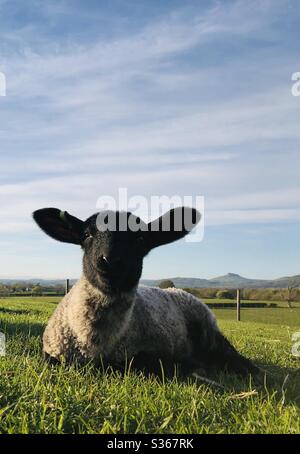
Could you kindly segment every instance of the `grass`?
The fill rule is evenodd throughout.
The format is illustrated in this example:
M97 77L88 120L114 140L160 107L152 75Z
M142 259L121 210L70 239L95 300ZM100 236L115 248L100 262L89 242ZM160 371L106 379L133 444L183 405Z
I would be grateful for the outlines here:
M287 307L286 303L280 301L276 302L277 306L276 308L241 308L241 321L246 322L253 322L256 324L266 323L264 324L280 325L284 329L292 328L296 330L300 327L300 302L294 302L292 310ZM236 309L222 308L213 310L218 319L223 320L236 321ZM204 300L202 301L208 302L212 301L219 302L224 302L227 300ZM271 304L267 300L266 303Z
M5 332L7 340L7 355L0 358L0 433L296 433L300 433L300 377L299 370L300 360L291 356L292 334L300 329L300 306L290 309L284 307L260 309L242 309L242 322L235 322L235 311L231 309L215 309L215 313L221 328L239 350L267 369L271 376L264 385L257 386L249 381L242 381L233 376L220 375L218 379L226 388L221 392L205 385L198 385L191 380L184 383L175 379L163 382L130 372L123 376L116 373L103 373L88 366L81 370L63 365L55 368L48 368L43 362L41 356L41 335L45 325L57 302L56 297L0 299L0 331Z

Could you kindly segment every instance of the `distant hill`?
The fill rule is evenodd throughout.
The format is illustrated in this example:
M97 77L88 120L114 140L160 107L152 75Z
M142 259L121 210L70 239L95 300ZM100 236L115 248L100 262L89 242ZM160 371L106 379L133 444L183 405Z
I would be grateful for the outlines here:
M249 279L234 273L228 273L228 274L210 279L194 278L182 277L166 278L173 281L176 287L182 288L185 287L196 288L194 287L203 288L281 288L285 288L290 285L300 286L300 275L298 275L287 277L283 277L272 280L254 279ZM23 282L36 284L38 283L43 286L64 285L65 281L64 279L8 279L0 277L0 284L13 284ZM142 279L140 283L150 286L156 286L164 278L155 280L147 279ZM72 278L70 281L71 285L77 280Z
M234 273L228 273L228 274L210 279L192 278L183 278L179 277L171 278L167 278L173 281L176 287L205 288L280 288L285 288L289 285L295 285L300 286L300 275L297 275L289 277L284 277L272 280L254 279L249 279ZM159 284L160 280L142 280L141 282L146 285L150 285L154 286Z
M208 280L210 281L210 286L215 287L228 287L235 288L240 287L238 288L267 287L272 286L272 280L249 279L234 273L229 273L225 275Z
M180 288L187 287L209 287L209 280L198 278L186 278L176 277L174 278L165 278L172 281L173 281L176 287ZM153 280L149 279L142 279L141 282L142 284L150 286L157 286L162 279Z

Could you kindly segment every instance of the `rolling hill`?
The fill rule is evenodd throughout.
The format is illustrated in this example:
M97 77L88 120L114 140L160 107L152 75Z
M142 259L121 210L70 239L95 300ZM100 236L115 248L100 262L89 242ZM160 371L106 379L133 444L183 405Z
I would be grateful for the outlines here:
M255 288L285 288L290 285L296 286L300 286L300 275L281 277L273 280L253 279L247 278L235 273L229 273L225 275L209 279L197 278L181 277L167 278L173 281L176 287L182 288L186 287L195 288ZM23 282L36 284L38 283L43 286L64 285L65 280L61 279L15 279L0 278L0 284L13 284ZM145 285L156 286L163 279L142 279L141 283ZM77 280L72 278L70 281L71 285Z
M173 281L176 287L205 288L280 288L285 288L290 285L300 286L300 275L297 275L289 277L282 277L274 280L252 279L246 278L234 273L228 273L228 274L210 279L192 278L181 278L183 277L167 278ZM146 285L157 285L160 280L142 280L142 283Z

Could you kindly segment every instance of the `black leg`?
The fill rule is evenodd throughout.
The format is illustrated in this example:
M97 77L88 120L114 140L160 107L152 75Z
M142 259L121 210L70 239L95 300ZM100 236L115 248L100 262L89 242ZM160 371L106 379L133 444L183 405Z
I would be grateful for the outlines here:
M210 353L208 357L210 363L212 367L229 371L227 372L232 372L242 376L251 375L249 374L256 375L260 370L248 359L240 354L221 333L218 333L216 337L214 347Z
M43 351L43 357L46 362L50 365L52 366L60 364L60 361L58 359L51 356L47 353Z
M176 371L176 367L174 362L172 358L166 357L161 357L151 352L139 352L133 359L132 363L132 367L134 370L141 371L147 375L155 375L159 377L165 376L166 377L172 377Z
M259 370L251 361L240 354L237 351L225 337L224 337L220 331L207 333L205 340L203 340L203 333L198 323L194 323L189 325L189 333L193 346L193 355L194 361L203 364L204 369L213 369L217 371L225 370L244 376L252 374L257 374Z

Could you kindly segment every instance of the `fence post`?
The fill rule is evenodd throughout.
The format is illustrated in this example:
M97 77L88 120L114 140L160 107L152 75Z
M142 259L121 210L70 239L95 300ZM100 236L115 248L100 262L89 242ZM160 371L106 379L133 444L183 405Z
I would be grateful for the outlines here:
M69 279L66 279L65 286L65 293L66 295L69 291L70 287L70 283Z
M237 321L240 321L240 309L241 297L241 293L240 289L237 289Z

